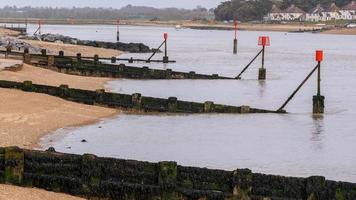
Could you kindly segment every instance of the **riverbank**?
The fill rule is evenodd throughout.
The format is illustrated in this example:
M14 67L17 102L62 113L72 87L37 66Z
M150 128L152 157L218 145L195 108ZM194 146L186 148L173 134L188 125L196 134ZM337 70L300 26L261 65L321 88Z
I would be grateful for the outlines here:
M225 23L212 20L207 21L197 20L172 20L162 21L158 20L154 21L150 20L142 20L136 19L134 20L121 20L120 23L122 25L145 26L157 26L174 27L179 26L183 28L206 29L231 30L233 29L233 23ZM243 30L252 31L292 31L307 30L320 29L321 27L314 24L289 23L287 24L273 24L251 23L239 23L239 29ZM69 21L65 19L56 19L58 20L49 19L43 20L44 25L49 24L56 24L79 25L96 25L94 24L116 25L116 20L105 20L87 19L83 20L79 19ZM39 19L27 19L1 18L0 23L24 23L26 20L30 23L37 24Z
M140 20L136 19L134 20L121 20L120 23L121 25L144 26L153 26L176 27L197 29L214 30L233 30L233 23L226 23L210 20L211 21L191 20L176 20L164 21ZM309 31L318 30L323 27L316 24L306 23L298 23L276 24L252 23L239 23L238 27L240 30L253 31L265 31L288 32ZM75 25L94 25L98 24L103 25L116 25L116 20L104 20L90 19L80 20L80 19L68 21L69 20L61 19L53 20L52 18L47 20L41 20L46 24L52 24ZM320 32L325 34L348 35L356 35L356 29L338 28L334 27L334 25L328 25L327 30ZM1 18L0 23L24 23L26 19L15 19ZM29 23L37 23L39 19L27 19Z

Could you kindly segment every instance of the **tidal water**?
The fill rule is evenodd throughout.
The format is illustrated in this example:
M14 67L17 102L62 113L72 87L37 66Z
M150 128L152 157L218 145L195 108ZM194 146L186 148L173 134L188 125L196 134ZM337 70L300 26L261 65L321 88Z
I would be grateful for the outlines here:
M321 117L312 116L312 96L316 94L316 74L312 77L286 108L289 113L284 115L268 114L229 115L225 114L193 115L133 115L121 114L112 119L108 119L96 124L78 128L60 129L50 136L43 138L42 147L47 148L52 145L57 151L80 154L90 153L102 156L151 161L162 161L173 160L184 165L232 170L236 168L249 168L256 172L293 176L323 175L329 179L356 182L356 88L356 37L302 33L262 32L239 31L238 55L232 55L232 41L233 33L229 31L214 31L183 29L177 30L171 28L159 27L121 26L121 38L123 42L142 42L156 48L162 41L163 32L169 32L168 46L170 59L178 61L174 64L154 64L138 63L134 65L162 69L169 68L180 71L193 71L210 74L217 73L226 76L235 77L249 61L256 55L260 48L257 44L258 36L267 35L271 37L271 45L266 51L267 81L257 81L257 74L261 62L259 58L243 76L243 80L163 80L159 81L143 80L115 80L106 85L115 92L132 94L138 92L145 96L164 97L175 96L182 100L199 101L213 101L217 103L236 105L248 105L252 107L267 109L277 109L312 69L317 64L314 60L315 50L322 49L325 53L322 65L322 93L326 98L326 113ZM116 26L57 26L44 25L42 32L58 33L83 39L116 41ZM120 57L148 58L150 54L125 54ZM86 139L88 143L81 143L81 139ZM161 58L164 54L158 54L156 58ZM36 28L32 25L30 31Z

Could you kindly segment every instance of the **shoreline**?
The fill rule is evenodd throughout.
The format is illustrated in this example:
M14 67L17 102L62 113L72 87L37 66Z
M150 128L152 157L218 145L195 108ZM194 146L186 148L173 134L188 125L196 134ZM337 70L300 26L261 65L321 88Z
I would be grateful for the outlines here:
M63 127L49 131L50 132L45 133L39 137L38 138L36 144L33 144L35 145L29 147L30 149L35 150L40 150L44 151L48 148L45 145L50 143L50 141L47 141L46 143L46 138L49 138L57 135L58 134L62 136L60 137L64 137L68 134L69 130L73 129L82 128L89 125L93 125L97 124L106 120L110 120L120 116L121 111L119 110L117 110L117 112L110 114L112 115L107 115L102 117L87 121L69 126ZM62 131L64 132L59 132Z
M0 142L1 146L19 146L33 149L39 147L41 138L61 128L79 127L95 123L107 118L112 118L118 115L120 111L116 109L96 106L92 106L71 102L52 96L41 94L30 93L7 89L0 89L0 95L4 97L0 101L0 125L2 129L0 133L2 136ZM106 84L113 79L107 78L102 78L73 76L35 67L25 64L21 70L17 71L0 71L0 79L3 80L17 81L21 82L27 80L31 80L35 83L56 86L63 84L67 84L72 87L91 90L102 89L107 89Z
M140 26L163 27L173 27L180 26L181 28L185 28L205 30L233 30L233 23L226 23L210 20L212 21L190 20L177 20L157 21L145 20L133 19L131 20L120 20L122 26L128 25L133 26ZM319 30L324 26L318 26L317 24L305 23L297 23L295 22L284 24L253 23L243 22L238 25L239 30L244 31L266 31L289 32L308 31ZM48 19L44 21L45 24L54 25L116 25L116 20L109 20L87 19L86 20L80 19L74 21L70 21L63 19ZM356 28L338 28L333 25L326 25L324 30L320 32L323 34L348 35L356 35ZM26 19L4 18L0 18L0 23L24 23ZM28 19L28 22L36 25L39 19ZM344 29L350 30L352 31L344 31Z
M336 27L333 25L318 26L317 24L303 23L272 24L264 23L253 23L243 22L238 25L239 31L257 31L280 32L312 32L314 29L318 32L314 34L350 35L356 35L356 28L344 28ZM184 20L158 21L142 20L121 20L121 26L134 26L163 27L167 27L174 28L178 26L181 28L186 28L200 30L224 30L231 31L234 29L232 23L226 23L215 21L206 21ZM93 19L83 20L77 20L73 23L63 19L53 20L45 20L45 24L52 25L74 25L78 26L83 25L116 25L116 20L97 20ZM6 22L11 23L23 23L26 19L8 19L0 18L0 23ZM2 32L0 27L0 36L8 34L15 36L19 34L14 31L8 30ZM29 23L36 24L39 19L29 19L28 21ZM325 30L317 31L323 28Z

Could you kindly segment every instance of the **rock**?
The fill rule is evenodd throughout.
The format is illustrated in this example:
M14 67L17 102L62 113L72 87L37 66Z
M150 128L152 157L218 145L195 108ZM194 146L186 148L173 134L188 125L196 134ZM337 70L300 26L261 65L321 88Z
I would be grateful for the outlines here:
M54 147L50 147L45 151L50 152L56 152L55 148Z
M41 53L41 48L33 46L27 43L20 39L23 38L27 38L25 37L18 38L8 37L0 37L0 47L2 48L11 47L12 50L20 51L24 51L25 48L28 48L30 53L37 53L37 54ZM53 53L51 52L49 51L49 53Z
M80 141L83 143L86 143L88 141L84 139Z
M156 49L152 49L146 45L145 45L141 43L125 43L119 42L115 43L111 42L96 41L88 40L79 40L79 39L61 35L57 34L44 34L38 36L42 41L51 42L57 42L55 43L61 42L65 44L69 44L80 45L96 47L103 48L119 50L121 51L133 53L149 53L154 51ZM26 37L22 37L25 39L36 40L38 39L34 36L28 36Z

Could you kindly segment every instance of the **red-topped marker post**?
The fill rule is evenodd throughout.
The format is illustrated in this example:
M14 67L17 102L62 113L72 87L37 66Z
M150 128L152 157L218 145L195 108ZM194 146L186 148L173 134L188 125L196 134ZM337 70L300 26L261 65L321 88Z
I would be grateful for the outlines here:
M313 97L313 114L320 114L324 113L324 103L325 97L321 95L320 89L321 90L320 84L321 86L321 63L323 60L323 51L321 50L317 50L315 55L315 59L318 63L317 64L302 82L287 100L277 111L278 112L283 113L287 112L284 109L297 93L309 79L318 69L317 86L317 95Z
M316 52L315 59L318 63L317 68L318 68L317 87L317 95L315 96L313 96L313 113L316 114L320 114L324 113L324 105L325 97L321 95L321 63L323 60L324 55L322 50L317 50Z
M120 40L120 26L119 28L120 24L120 19L118 19L116 20L117 30L117 42L121 41Z
M40 19L38 22L38 32L40 36L41 34L42 21Z
M164 33L164 38L165 50L165 54L163 58L163 63L168 63L169 61L169 59L167 49L168 34L169 33Z
M233 54L237 54L237 36L238 24L236 20L234 20L234 32L235 30L233 45Z
M262 65L260 69L259 70L259 74L258 79L261 80L265 80L266 78L266 68L264 67L265 59L265 48L266 46L270 46L270 38L267 36L260 36L259 38L258 45L261 46L262 46Z

